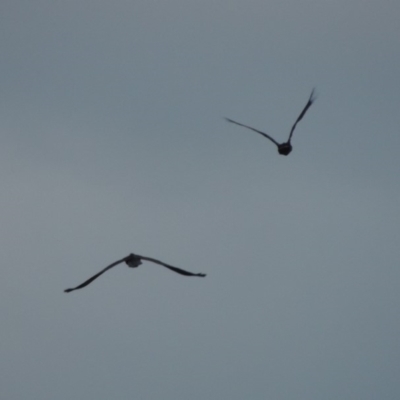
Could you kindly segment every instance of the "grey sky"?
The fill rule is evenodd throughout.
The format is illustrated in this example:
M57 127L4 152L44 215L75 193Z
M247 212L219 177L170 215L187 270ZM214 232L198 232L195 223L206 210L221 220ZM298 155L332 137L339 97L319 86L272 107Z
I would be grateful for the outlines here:
M3 262L0 284L1 348L0 391L6 400L127 399L256 400L267 399L333 399L394 400L400 397L399 199L400 98L399 1L235 1L87 1L2 1L0 7L1 72L0 123L1 219L0 228ZM208 273L205 279L183 277L148 262L135 271L119 265L81 291L64 294L63 289L76 285L110 263L134 251L195 272ZM287 157L279 156L274 145L257 134L223 121L225 116L263 130L283 142L314 86L319 96L293 134L293 152Z

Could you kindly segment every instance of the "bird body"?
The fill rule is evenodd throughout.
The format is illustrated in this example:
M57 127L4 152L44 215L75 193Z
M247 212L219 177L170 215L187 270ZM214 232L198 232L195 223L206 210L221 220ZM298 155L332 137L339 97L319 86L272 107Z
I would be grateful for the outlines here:
M289 136L288 141L283 143L279 143L273 138L267 134L263 132L249 126L240 123L228 118L225 118L227 121L246 128L254 131L260 134L271 141L277 146L278 153L286 156L291 153L292 149L291 140L292 136L297 124L304 116L308 109L313 103L315 101L314 90L313 89L306 105L302 111L293 125L290 132Z
M75 290L80 289L88 285L108 270L124 262L125 262L128 267L133 268L137 268L142 264L142 260L149 261L154 263L165 267L175 272L185 276L192 276L205 277L207 274L199 273L193 273L170 265L149 257L137 255L132 253L127 256L121 259L114 262L106 267L98 273L93 276L74 288L65 289L64 292L68 293Z
M287 156L292 150L292 146L290 142L286 142L278 145L278 150L279 154Z

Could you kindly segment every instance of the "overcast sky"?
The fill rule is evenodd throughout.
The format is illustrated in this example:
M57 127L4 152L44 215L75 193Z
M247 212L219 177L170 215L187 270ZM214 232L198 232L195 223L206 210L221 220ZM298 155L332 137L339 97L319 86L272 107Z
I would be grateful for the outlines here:
M400 211L400 183L399 179L400 117L399 1L211 0L72 0L0 1L1 62L0 69L1 278L0 285L1 348L0 397L9 400L131 399L158 400L260 400L269 399L396 400L400 398ZM134 270L119 265L84 289L68 294L62 292L131 252L153 257L181 268L208 274L204 279L181 276L148 262ZM274 144L253 132L226 122L224 116L261 129L282 143L315 86L318 97L293 134L293 151L287 158L279 155Z

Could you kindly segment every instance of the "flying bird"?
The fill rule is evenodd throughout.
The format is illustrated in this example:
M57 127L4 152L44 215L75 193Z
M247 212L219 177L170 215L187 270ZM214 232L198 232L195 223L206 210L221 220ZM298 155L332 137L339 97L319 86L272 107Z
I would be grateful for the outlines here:
M184 270L159 261L159 260L131 253L127 256L119 260L114 262L81 284L73 288L65 289L64 292L68 293L75 290L83 288L88 285L108 270L116 266L121 263L125 262L129 268L136 268L142 264L142 260L149 261L163 266L179 274L187 276L192 276L205 277L207 274L199 273L192 273Z
M304 116L308 109L313 103L315 101L314 90L313 89L306 105L300 114L293 126L292 126L288 140L285 142L280 144L277 141L267 134L251 127L240 123L235 121L228 118L225 118L227 121L249 129L254 131L260 134L265 137L271 141L277 146L279 154L287 156L292 150L291 140L292 136L297 124Z

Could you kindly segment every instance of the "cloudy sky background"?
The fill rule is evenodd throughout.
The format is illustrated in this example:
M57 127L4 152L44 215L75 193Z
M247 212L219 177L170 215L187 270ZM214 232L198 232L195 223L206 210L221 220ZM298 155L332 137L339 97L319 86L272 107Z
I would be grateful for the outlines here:
M10 400L123 399L203 400L284 399L399 399L400 390L399 154L400 143L399 28L400 2L394 1L217 0L185 1L3 0L0 5L1 74L0 119L1 223L2 263L0 285L1 344L0 383L2 398ZM83 290L64 295L64 288L75 286L110 263L134 251L195 272L208 273L205 279L183 277L148 262L135 271L120 265ZM290 157L279 156L274 145L257 134L224 122L224 116L252 125L283 141L315 85L319 97L296 129Z

